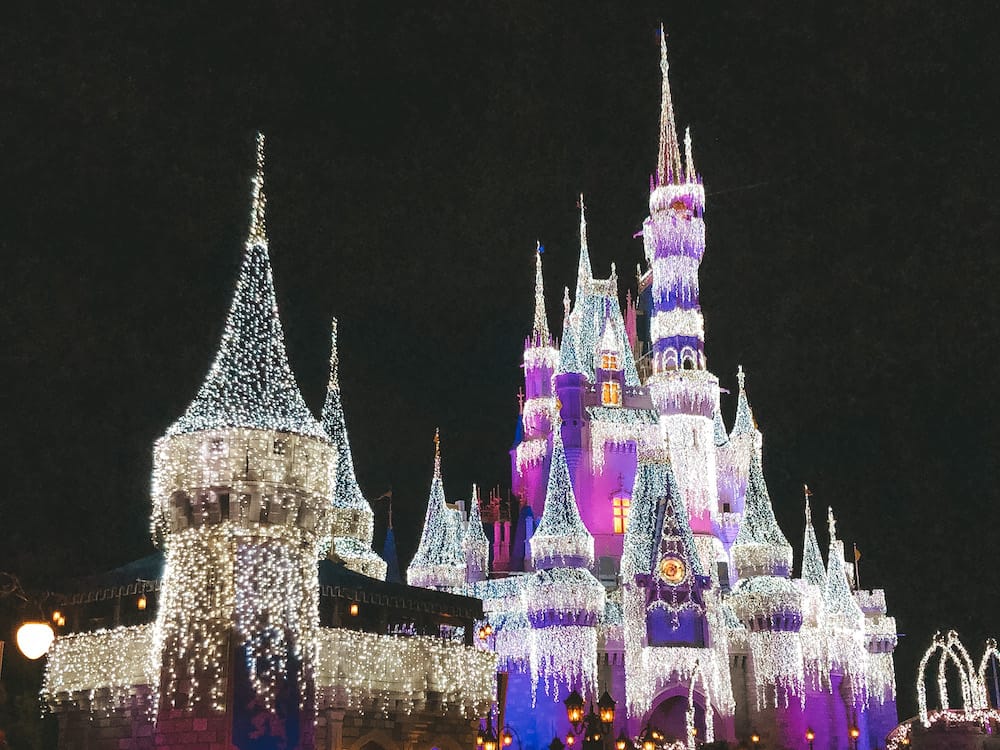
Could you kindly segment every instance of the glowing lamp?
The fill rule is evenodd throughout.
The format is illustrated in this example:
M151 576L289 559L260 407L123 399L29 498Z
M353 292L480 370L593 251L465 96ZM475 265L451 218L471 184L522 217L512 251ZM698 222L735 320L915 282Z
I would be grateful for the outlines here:
M655 750L655 744L653 740L649 735L643 741L642 746L643 750Z
M140 595L137 601L137 609L141 611L145 610L147 606L147 598L144 593Z
M615 709L616 703L606 690L598 701L598 705L600 720L603 724L613 724L615 717Z
M35 660L46 654L54 639L54 632L47 622L25 622L18 630L16 634L16 641L19 649L24 656L31 660Z
M814 742L815 736L814 732L810 727L806 731L805 736L806 740L810 743Z
M567 747L575 744L575 737L572 733L568 733L566 737L566 743L565 743Z
M573 690L564 702L567 712L567 717L570 723L575 726L579 725L583 718L583 712L584 702L582 697L577 690Z
M490 624L486 624L484 628L483 629L486 636L490 636L493 632L493 628Z
M860 736L860 730L856 727L851 727L849 731L850 737L855 740Z
M53 622L58 622L59 620L62 616L60 611L56 609L53 613L51 618Z
M58 627L64 627L66 622L65 617L61 615L56 623Z
M513 741L513 737L511 733L507 731L503 731L501 734L501 742L504 747L509 747Z
M484 733L481 725L476 734L476 745L481 747L484 743Z
M760 743L760 737L758 733L754 732L753 732L750 738L752 744L757 745Z
M351 616L357 616L359 612L359 607L357 602L350 603L349 612Z
M629 750L630 743L623 730L616 739L615 744L615 750Z
M483 750L497 750L498 743L497 738L493 731L492 726L488 725L483 740Z

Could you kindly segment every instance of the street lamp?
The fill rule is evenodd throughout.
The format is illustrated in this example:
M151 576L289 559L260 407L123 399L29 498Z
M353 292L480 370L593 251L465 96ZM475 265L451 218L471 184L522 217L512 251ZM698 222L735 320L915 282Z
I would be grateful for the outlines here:
M634 750L632 744L629 740L624 731L622 730L615 742L615 746L616 750Z
M756 747L760 744L761 739L760 736L756 730L754 730L751 735L750 740L753 746Z
M483 742L482 744L483 750L497 750L498 741L496 736L493 731L492 723L488 721L485 733L483 736Z
M857 746L857 741L860 735L860 730L856 727L851 726L849 733L851 740L851 745L854 750L856 750Z
M564 702L567 712L567 718L574 728L578 728L583 719L583 710L584 702L582 697L578 691L573 690Z
M606 730L610 731L610 725L613 725L615 717L615 711L616 703L606 690L598 701L598 706L601 723L605 725Z
M808 743L809 750L813 750L813 745L815 737L815 733L811 728L807 728L805 735L805 737Z
M54 639L54 633L48 622L30 621L21 625L16 634L16 641L19 649L24 656L31 660L37 660L46 654Z

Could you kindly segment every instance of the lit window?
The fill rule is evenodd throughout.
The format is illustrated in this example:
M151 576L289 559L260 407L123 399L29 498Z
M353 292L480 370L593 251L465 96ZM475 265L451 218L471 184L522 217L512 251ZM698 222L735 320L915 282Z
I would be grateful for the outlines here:
M601 369L615 371L619 370L618 357L616 354L603 354L601 358Z
M617 406L621 405L621 387L619 383L615 381L609 381L602 384L602 405L613 405Z
M623 534L627 529L630 505L630 498L617 497L612 499L613 511L613 530L615 534Z

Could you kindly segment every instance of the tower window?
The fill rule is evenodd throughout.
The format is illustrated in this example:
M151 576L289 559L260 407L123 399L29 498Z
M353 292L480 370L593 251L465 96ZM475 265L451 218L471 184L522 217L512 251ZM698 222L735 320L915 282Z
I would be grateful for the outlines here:
M619 383L615 381L610 381L602 383L602 404L606 405L621 406L621 387Z
M603 354L601 357L601 369L613 371L619 370L618 355L614 354Z
M630 499L625 497L616 497L612 499L613 521L613 530L615 534L624 534L627 529L630 505Z
M282 456L286 454L287 447L287 443L285 439L280 438L274 440L273 445L273 454L276 455Z

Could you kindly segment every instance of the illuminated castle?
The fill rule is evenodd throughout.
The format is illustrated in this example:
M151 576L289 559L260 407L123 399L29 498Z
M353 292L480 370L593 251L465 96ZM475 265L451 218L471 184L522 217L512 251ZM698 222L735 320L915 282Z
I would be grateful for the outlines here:
M495 651L510 682L503 717L529 747L543 747L569 728L562 702L574 689L593 702L605 690L624 703L613 730L635 739L651 726L680 741L758 738L767 747L803 747L811 729L815 748L878 748L896 724L894 667L895 621L887 616L883 591L857 591L829 511L829 551L824 565L806 498L803 560L794 566L791 544L776 522L763 471L762 436L753 417L741 369L734 426L727 430L720 410L720 381L707 367L704 321L699 302L699 268L705 249L705 189L695 168L689 130L682 151L674 122L665 44L661 33L662 92L659 155L643 229L646 270L639 275L637 294L620 307L618 278L594 279L589 255L584 205L580 204L580 256L573 303L565 290L562 336L557 345L546 320L541 253L537 251L533 325L524 345L524 396L516 446L511 450L512 488L522 504L512 520L495 519L484 537L477 498L473 495L468 522L445 498L438 452L422 540L407 575L411 584L470 593L483 599L487 618L480 632L480 646Z

